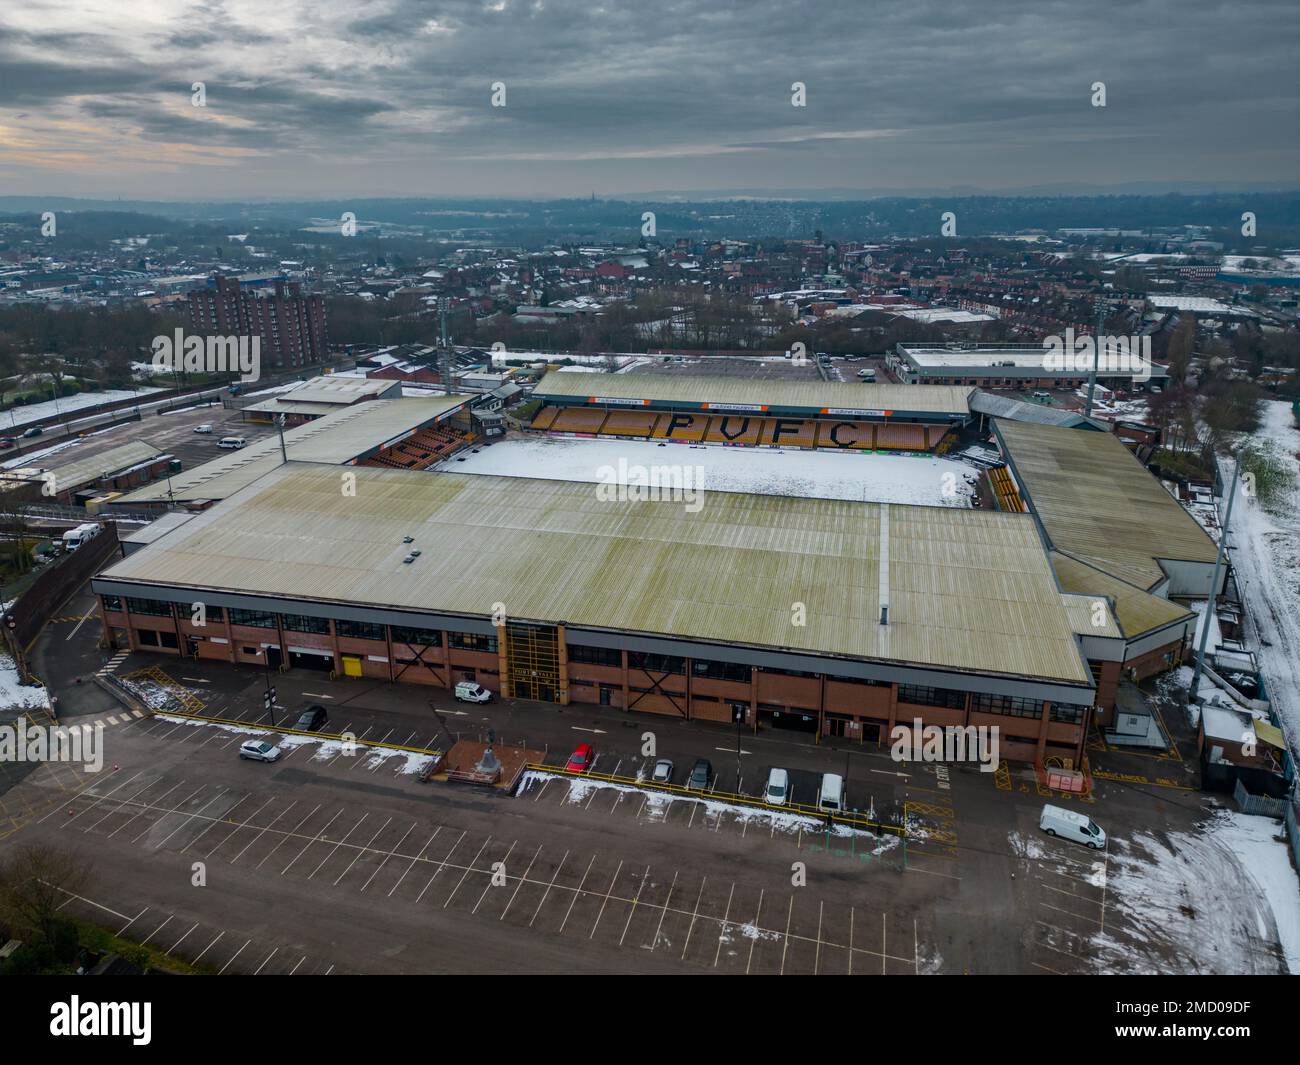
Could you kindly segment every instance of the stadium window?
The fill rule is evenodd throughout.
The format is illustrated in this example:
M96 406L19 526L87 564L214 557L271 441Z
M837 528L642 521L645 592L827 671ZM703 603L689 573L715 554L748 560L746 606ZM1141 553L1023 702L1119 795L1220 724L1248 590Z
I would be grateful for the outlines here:
M103 596L103 606L106 611L120 612L122 609L122 601L120 596Z
M337 635L341 637L379 641L385 638L383 625L371 623L345 620L336 620L335 624Z
M284 629L297 632L324 634L328 634L330 630L329 619L296 614L286 614L281 617L282 625Z
M926 686L898 685L898 701L912 704L932 706L941 708L964 709L966 696L964 692L953 690Z
M615 667L621 667L622 661L622 653L620 649L612 648L603 648L569 644L567 648L568 661L572 664L585 664Z
M459 649L486 652L496 652L498 648L497 636L493 635L488 635L454 632L449 632L448 641L450 647Z
M137 642L144 646L158 646L158 634L152 630L136 630L136 634Z
M276 628L276 616L271 613L260 611L253 611L238 609L230 609L230 621L232 625L238 625L252 627L272 629Z
M765 667L760 667L761 672L777 675L810 678L816 678L818 674L806 671L777 669Z
M1053 704L1051 711L1051 721L1073 724L1082 724L1087 707L1083 705L1069 704Z
M442 632L438 630L432 630L401 626L391 627L391 634L393 642L404 643L411 645L437 647L442 645Z
M734 663L695 659L692 663L692 674L697 677L719 680L748 683L751 681L751 667Z
M127 598L128 609L132 614L172 617L171 603L147 599Z
M1041 718L1043 705L1042 701L1024 699L1024 698L983 694L976 694L972 700L972 710L1000 715L1035 719Z

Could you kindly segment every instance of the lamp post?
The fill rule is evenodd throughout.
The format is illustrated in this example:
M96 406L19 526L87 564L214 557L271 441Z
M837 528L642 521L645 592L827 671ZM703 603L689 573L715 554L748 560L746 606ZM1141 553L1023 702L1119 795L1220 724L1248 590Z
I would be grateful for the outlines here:
M1223 523L1221 527L1214 571L1204 613L1201 620L1201 631L1199 639L1193 676L1189 693L1189 701L1198 702L1199 682L1203 666L1205 650L1209 631L1211 614L1214 609L1217 599L1219 580L1224 558L1228 533L1240 470L1240 459L1234 456L1234 472L1228 494L1228 503Z

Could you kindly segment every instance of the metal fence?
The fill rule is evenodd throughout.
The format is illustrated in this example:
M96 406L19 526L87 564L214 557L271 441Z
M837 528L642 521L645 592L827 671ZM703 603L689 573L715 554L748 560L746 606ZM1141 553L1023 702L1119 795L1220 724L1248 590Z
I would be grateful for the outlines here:
M1293 859L1297 868L1300 869L1300 826L1298 822L1300 818L1300 812L1295 801L1287 803L1284 818L1287 834L1293 854Z
M1291 810L1291 803L1284 799L1252 794L1248 792L1239 778L1234 786L1234 798L1243 812L1248 814L1282 818ZM1292 835L1293 845L1295 837Z

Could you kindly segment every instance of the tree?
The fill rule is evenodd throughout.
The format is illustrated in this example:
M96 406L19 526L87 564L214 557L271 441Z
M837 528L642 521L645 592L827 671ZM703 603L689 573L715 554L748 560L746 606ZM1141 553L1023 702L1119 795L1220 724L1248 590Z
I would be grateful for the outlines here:
M60 915L60 909L72 894L81 894L90 877L88 864L68 851L45 844L26 844L13 849L0 870L0 914L13 931L30 943L53 950L59 943L65 922Z
M1175 380L1181 381L1186 377L1194 347L1196 331L1195 318L1189 315L1180 320L1168 343L1167 354L1169 376Z

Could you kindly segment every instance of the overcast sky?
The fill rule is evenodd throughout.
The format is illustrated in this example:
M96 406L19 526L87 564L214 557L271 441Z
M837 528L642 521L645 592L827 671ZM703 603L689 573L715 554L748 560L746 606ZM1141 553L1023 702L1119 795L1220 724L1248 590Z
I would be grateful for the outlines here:
M1001 190L1066 183L1300 184L1297 6L1294 1L1098 0L969 3L619 0L602 4L554 0L447 2L404 0L11 0L0 13L0 193L177 199L430 195L584 196L674 190L974 187ZM1091 106L1092 84L1105 82L1107 107ZM493 82L505 83L506 107L491 107ZM194 81L206 83L206 107L190 103ZM793 82L806 84L806 108L791 104Z

